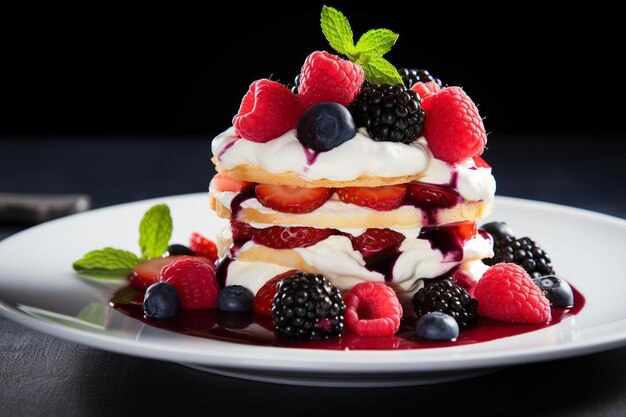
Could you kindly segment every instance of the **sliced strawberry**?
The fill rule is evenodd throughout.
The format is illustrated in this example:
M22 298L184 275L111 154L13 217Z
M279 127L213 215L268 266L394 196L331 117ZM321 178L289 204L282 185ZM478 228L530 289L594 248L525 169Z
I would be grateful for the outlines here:
M349 187L337 189L337 194L343 202L358 205L380 211L388 211L398 208L403 203L406 192L406 188L404 184L385 186L375 187Z
M491 167L482 157L478 156L474 156L473 159L474 162L477 168L491 168Z
M216 244L212 241L208 239L196 232L193 232L190 238L190 243L189 247L196 255L210 259L213 263L218 257L218 252Z
M232 220L231 223L231 227L232 237L234 242L245 242L252 239L256 230L256 229L246 223Z
M158 277L161 270L164 266L168 265L176 260L190 256L179 255L177 256L172 256L152 259L138 264L133 270L129 278L129 285L140 290L146 290L149 286L158 281ZM196 258L206 263L213 268L213 262L205 257L191 257Z
M278 283L294 274L297 270L291 270L276 276L268 281L260 288L255 297L253 303L253 309L254 313L270 317L272 316L271 311L274 298L277 292Z
M395 254L400 245L405 238L405 236L399 233L389 229L370 228L360 235L355 237L351 237L353 249L361 253L366 263L371 264L379 261Z
M475 222L469 221L464 221L462 222L452 223L444 225L426 228L423 228L419 237L421 239L428 239L433 247L439 249L443 252L449 252L453 250L462 250L462 245L468 240L474 237L477 232L477 227Z
M422 208L451 207L457 204L460 198L457 191L448 186L429 184L416 181L407 184L407 201L416 206Z
M211 180L209 188L216 191L221 192L236 192L238 193L244 191L253 187L256 183L235 179L230 177L223 173L217 173Z
M298 214L309 213L323 205L333 194L333 189L329 188L309 188L264 184L256 185L256 196L260 203L266 207L282 212Z
M291 227L274 226L261 229L256 229L253 239L258 244L276 249L290 249L311 246L325 239L334 234L334 229L319 229L311 227Z

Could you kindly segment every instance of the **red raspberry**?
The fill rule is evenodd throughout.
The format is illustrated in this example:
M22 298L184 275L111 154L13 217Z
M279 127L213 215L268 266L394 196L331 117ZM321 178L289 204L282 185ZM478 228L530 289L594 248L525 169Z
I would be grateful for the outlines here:
M430 81L426 83L420 82L415 83L410 89L414 91L419 95L421 100L423 100L430 95L435 94L441 91L441 87L434 81Z
M278 284L285 279L290 277L296 273L296 270L290 270L274 277L268 281L260 288L255 297L253 303L253 309L254 313L269 317L272 317L271 308L272 310L273 301L278 289Z
M233 120L236 135L255 142L266 142L280 136L289 130L295 128L301 113L297 97L285 86L277 82L266 79L262 79L252 83L242 101L239 111Z
M216 244L212 241L208 239L196 232L193 232L190 238L190 243L189 247L196 255L207 258L213 262L217 260L218 256L218 252Z
M427 96L422 102L422 107L426 113L426 117L424 129L424 135L433 154L436 158L452 163L460 162L482 153L487 141L484 125L476 106L460 87L450 87L442 90L438 93Z
M298 98L304 110L315 104L325 102L337 102L347 107L354 99L359 92L364 80L364 72L361 66L350 61L342 59L325 51L315 51L307 57L301 70L300 83L298 89Z
M348 330L362 336L390 336L396 333L399 329L401 319L403 313L401 305L395 293L392 288L383 283L366 282L362 282L353 287L349 293L345 295L344 300L346 306L345 321Z
M162 269L159 277L159 281L168 283L174 286L178 291L181 303L181 309L198 309L213 308L216 306L219 289L213 268L196 258L189 257L177 260L166 266Z
M483 316L503 321L536 324L549 322L551 318L551 312L549 302L540 289L536 286L523 268L513 263L498 263L486 271L476 285L474 295L478 302L478 313Z

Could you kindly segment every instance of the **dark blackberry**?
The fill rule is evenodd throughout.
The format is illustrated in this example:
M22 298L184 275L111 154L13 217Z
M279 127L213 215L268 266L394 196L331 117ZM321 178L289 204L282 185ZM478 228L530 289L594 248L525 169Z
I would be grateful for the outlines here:
M350 106L350 110L358 127L366 127L371 138L377 141L387 141L407 143L411 143L422 135L425 117L425 113L420 104L420 97L413 91L400 84L395 85L383 84L378 86L374 85L364 87Z
M419 81L425 83L431 81L435 81L442 88L442 83L440 79L433 77L427 70L423 69L401 68L398 71L406 87L410 88Z
M474 327L476 323L476 318L478 301L470 297L466 290L456 285L449 279L434 280L418 291L413 297L412 301L414 310L418 318L430 312L437 311L450 315L455 319L461 330Z
M291 91L295 94L297 95L298 93L298 89L299 87L301 74L299 72L294 79L294 84L291 88Z
M510 236L505 236L494 240L494 257L490 259L485 259L484 263L490 266L501 262L514 263L523 267L533 279L541 276L554 274L554 270L552 266L551 261L543 249L531 239L527 237L516 239Z
M283 280L279 285L272 308L272 315L275 321L275 331L278 335L289 339L310 340L323 340L342 333L344 328L344 321L345 305L338 289L322 276L302 272L298 272L288 278Z

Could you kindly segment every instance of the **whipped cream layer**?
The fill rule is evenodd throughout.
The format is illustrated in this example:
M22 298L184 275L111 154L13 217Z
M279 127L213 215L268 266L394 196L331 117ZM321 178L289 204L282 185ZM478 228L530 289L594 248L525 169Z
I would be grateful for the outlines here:
M464 243L462 247L462 259L456 259L448 254L444 254L438 249L434 249L429 241L425 239L413 239L407 238L401 245L399 249L400 254L395 263L392 270L393 279L388 283L398 292L411 292L415 291L423 286L423 280L440 276L453 268L466 262L477 260L493 256L492 243L479 234ZM308 265L312 266L332 282L334 286L342 290L346 290L363 281L386 282L384 277L381 273L367 269L366 264L360 252L354 250L350 241L346 236L334 235L308 247L292 249L300 255ZM227 281L230 286L231 282L231 276L239 282L244 282L246 278L237 274L229 269ZM239 255L259 245L252 241L248 241L238 251ZM256 286L256 280L249 285Z
M258 166L270 173L275 174L294 172L309 180L352 181L364 175L387 178L420 174L426 169L430 161L430 153L421 142L406 144L394 142L378 142L371 139L365 129L359 129L355 137L335 148L325 152L315 152L303 146L297 139L295 129L265 143L259 143L236 137L232 127L212 140L212 151L220 165L227 169L231 169L241 165L249 165Z

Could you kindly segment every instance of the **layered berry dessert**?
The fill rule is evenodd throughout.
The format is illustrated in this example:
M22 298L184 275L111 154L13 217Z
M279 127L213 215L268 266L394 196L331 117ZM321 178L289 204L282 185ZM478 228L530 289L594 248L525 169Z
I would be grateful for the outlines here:
M134 266L129 283L138 290L144 319L163 324L181 312L212 310L240 314L238 324L229 323L232 328L247 328L254 322L273 332L272 343L350 340L361 338L387 338L393 347L424 347L419 341L471 342L520 333L558 321L582 306L582 298L562 279L556 276L546 253L529 237L517 239L505 223L490 223L478 229L477 222L492 212L496 185L492 169L482 157L488 138L478 108L462 88L445 85L424 69L396 68L383 57L399 36L386 28L368 31L354 44L352 31L343 13L325 6L321 18L322 30L336 54L318 50L307 56L292 87L267 78L252 82L231 125L211 142L216 173L209 186L210 208L227 221L215 243L195 233L190 246L174 245L163 247L158 256ZM120 302L117 296L115 306L127 313L132 302ZM214 319L210 323L203 335L215 336ZM519 323L514 328L492 323Z

